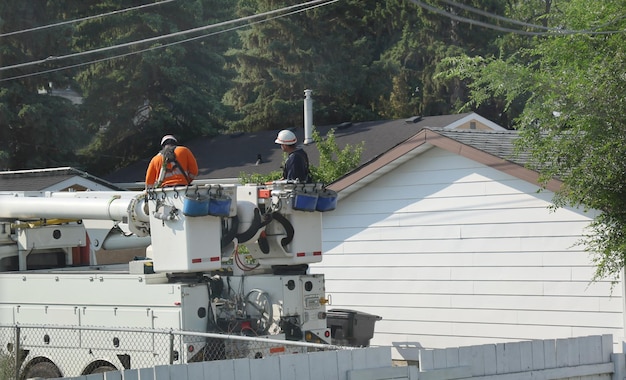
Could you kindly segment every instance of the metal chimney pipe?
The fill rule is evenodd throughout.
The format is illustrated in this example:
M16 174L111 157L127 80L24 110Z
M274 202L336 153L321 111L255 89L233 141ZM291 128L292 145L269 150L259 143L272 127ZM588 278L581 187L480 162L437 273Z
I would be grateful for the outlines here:
M303 91L305 95L304 104L304 131L305 135L303 144L307 145L313 142L312 134L313 132L312 106L313 102L311 96L313 90L307 89Z

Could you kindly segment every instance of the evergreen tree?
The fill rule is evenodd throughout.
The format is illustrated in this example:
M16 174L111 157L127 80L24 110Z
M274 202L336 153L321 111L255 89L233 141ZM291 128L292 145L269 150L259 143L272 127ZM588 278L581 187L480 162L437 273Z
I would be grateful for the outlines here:
M50 24L52 20L63 20L66 1L60 1L49 4L42 2L31 3L14 0L5 0L0 3L0 33L5 35L0 38L0 66L7 69L0 71L0 142L0 168L13 170L65 165L78 165L74 152L85 140L76 119L77 113L76 107L67 99L50 95L51 90L58 87L64 87L72 81L65 73L53 72L41 75L36 73L56 68L54 61L33 65L27 64L50 56L66 54L69 50L69 40L71 34L67 27L48 28L26 32L26 30Z
M492 53L496 51L495 41L499 37L493 30L459 21L454 18L419 7L410 2L399 2L392 14L396 15L393 28L399 33L396 38L383 54L383 61L398 68L392 79L393 84L391 90L380 106L385 115L392 118L414 115L435 115L452 113L458 109L458 105L466 100L466 90L463 82L455 78L444 78L437 75L440 69L440 63L448 57L466 53L472 55ZM455 2L478 10L497 14L504 14L504 2L497 0L468 0ZM435 1L431 6L453 16L492 23L494 20L486 20L484 16L472 13L461 8ZM488 117L499 112L483 109L481 113Z
M317 123L324 124L340 122L348 119L369 120L379 118L373 107L378 98L379 84L386 77L385 68L372 64L376 58L376 28L368 27L369 15L377 6L377 2L348 0L254 25L250 29L240 32L241 48L231 50L232 65L238 72L233 88L226 94L225 101L241 114L241 120L232 124L231 129L248 131L291 127L302 124L302 99L304 89L312 89L316 104L314 117ZM240 14L254 13L295 3L258 0L251 9L249 2L240 2Z
M222 54L234 34L217 35L185 41L215 31L211 30L164 39L123 49L107 55L127 55L91 64L80 70L76 77L84 93L83 124L95 137L88 149L82 151L92 173L104 173L154 153L161 136L168 133L174 134L182 141L194 137L217 134L222 127L226 112L220 101L228 83ZM78 52L161 36L209 25L231 18L229 0L194 1L170 3L83 22L77 26L74 47ZM127 8L131 5L128 1L108 0L90 4L89 13Z
M467 84L476 91L475 83L459 77L439 75L447 58L463 54L474 58L513 54L533 40L462 22L453 17L426 10L410 1L346 0L254 24L238 33L228 32L186 42L182 40L220 31L216 29L179 36L68 59L44 61L41 65L0 71L3 78L73 65L77 67L0 83L0 127L0 135L6 142L0 155L6 168L26 168L35 165L76 165L98 175L154 154L161 135L174 132L181 140L219 133L227 124L231 130L249 131L284 128L303 125L302 99L304 89L312 89L315 102L314 117L317 124L332 124L350 120L370 120L456 112L467 99ZM194 0L167 3L13 36L0 37L0 63L5 66L73 53L81 53L199 27L235 18L235 6L238 16L246 16L300 3L293 0L276 1L264 0ZM12 0L0 3L1 30L6 32L120 10L145 4L139 0L62 0L31 5ZM493 23L501 22L462 8L458 4L543 25L555 20L551 0L504 2L500 0L423 0L453 15ZM525 98L486 97L468 107L506 126L525 103ZM76 107L62 99L38 94L37 90L50 89L49 82L56 88L69 85L81 91L84 97L77 123ZM73 153L89 143L80 153L80 165Z

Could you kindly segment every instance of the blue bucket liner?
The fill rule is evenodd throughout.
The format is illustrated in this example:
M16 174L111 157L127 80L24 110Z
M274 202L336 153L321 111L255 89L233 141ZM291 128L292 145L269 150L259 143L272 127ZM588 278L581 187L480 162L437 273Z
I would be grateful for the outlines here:
M215 216L222 216L224 217L229 216L230 212L231 202L231 198L226 196L212 196L209 201L209 205L208 214Z
M206 216L209 211L209 201L208 197L197 194L193 194L189 195L186 195L183 204L183 215L194 217L199 216Z
M310 193L298 192L293 196L292 208L296 210L305 211L315 211L315 209L318 197L317 193Z
M321 212L330 211L335 209L337 204L337 192L330 190L324 190L323 192L319 193L316 205L316 210Z

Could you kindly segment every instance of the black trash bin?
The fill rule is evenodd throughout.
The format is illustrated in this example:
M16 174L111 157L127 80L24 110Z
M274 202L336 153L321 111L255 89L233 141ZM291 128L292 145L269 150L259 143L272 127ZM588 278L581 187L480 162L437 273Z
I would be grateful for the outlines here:
M335 309L327 311L327 327L331 329L332 344L356 347L368 347L370 340L373 336L374 332L375 322L382 319L382 317L354 310L342 309Z

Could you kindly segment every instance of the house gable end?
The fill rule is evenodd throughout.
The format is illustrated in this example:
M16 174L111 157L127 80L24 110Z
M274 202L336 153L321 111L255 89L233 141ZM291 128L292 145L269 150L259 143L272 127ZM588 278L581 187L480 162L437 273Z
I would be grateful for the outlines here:
M505 131L506 129L499 125L475 113L471 113L461 119L451 123L443 129L450 130L482 130L501 131Z

